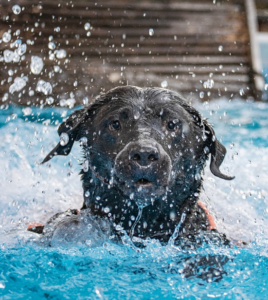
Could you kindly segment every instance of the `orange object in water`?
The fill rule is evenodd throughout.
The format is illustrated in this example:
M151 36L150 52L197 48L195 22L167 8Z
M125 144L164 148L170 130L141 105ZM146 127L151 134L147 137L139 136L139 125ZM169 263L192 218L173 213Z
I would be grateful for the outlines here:
M43 231L44 225L39 223L32 223L34 224L30 224L27 228L27 231L29 231L41 234Z
M210 211L206 208L205 204L200 201L199 200L198 204L205 212L207 216L209 223L208 231L209 230L216 229L216 224L213 217L209 212Z
M42 226L43 227L45 225L38 223L32 223L34 224L30 224L27 228L27 230L29 230L34 227L41 227Z

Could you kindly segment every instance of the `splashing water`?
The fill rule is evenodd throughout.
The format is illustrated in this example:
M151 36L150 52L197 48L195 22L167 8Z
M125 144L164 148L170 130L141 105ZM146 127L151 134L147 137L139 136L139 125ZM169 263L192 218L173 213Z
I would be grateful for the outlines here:
M180 221L176 227L173 233L168 242L168 245L173 246L174 246L174 243L178 236L180 232L181 228L181 227L185 221L186 217L186 213L182 213Z
M4 59L6 63L9 63L13 61L14 57L14 52L10 50L5 50L4 53Z
M11 39L11 34L9 32L5 32L4 34L3 32L2 38L3 42L8 43Z
M130 236L131 240L134 234L135 228L140 219L142 215L143 210L143 206L139 206L138 214L131 228L130 232Z
M52 87L50 83L43 80L39 80L36 87L36 91L45 94L43 95L48 95L52 93Z
M119 232L123 245L114 243L108 238L96 247L91 247L90 238L87 245L68 248L60 245L54 248L39 247L34 242L36 235L25 230L29 224L35 222L44 223L54 214L72 208L81 208L83 200L83 192L78 174L83 160L78 142L68 157L58 156L45 165L39 165L43 158L58 142L57 127L66 117L66 108L17 108L3 104L0 111L0 130L2 151L0 153L0 187L1 191L0 202L0 256L0 297L44 299L50 298L101 299L180 299L266 299L268 282L268 193L267 189L268 173L268 105L264 103L220 100L213 103L196 104L197 108L214 125L216 136L227 147L227 155L221 167L222 172L237 176L231 183L214 177L207 167L204 178L204 189L201 193L201 201L206 203L211 212L215 217L218 230L230 237L248 242L244 248L205 245L197 249L181 250L176 247L163 246L156 239L146 240L146 247L138 251L128 235L124 231ZM209 257L228 258L223 267L225 273L219 282L213 282L213 275L220 273L216 266L196 266L194 275L186 278L186 270L192 269L196 261ZM205 273L210 279L205 281L200 278Z
M67 55L65 50L63 49L59 50L56 50L56 52L55 50L56 56L58 59L62 59L66 57L66 55Z
M152 29L149 29L149 35L152 36L154 35L154 29L150 28Z
M67 145L69 141L69 135L68 134L64 132L64 134L63 132L60 136L60 145L63 146Z
M25 87L28 80L28 78L27 77L19 78L21 77L17 77L14 79L14 83L9 87L9 91L12 95L14 92L18 92L20 91Z
M87 32L90 28L91 30L91 26L90 23L85 23L84 26L84 28Z
M41 58L37 56L32 56L31 59L31 66L30 64L31 71L32 73L38 75L36 74L40 74L43 68L44 64L42 58Z
M21 10L21 7L18 5L14 5L12 8L13 13L17 15L20 14Z

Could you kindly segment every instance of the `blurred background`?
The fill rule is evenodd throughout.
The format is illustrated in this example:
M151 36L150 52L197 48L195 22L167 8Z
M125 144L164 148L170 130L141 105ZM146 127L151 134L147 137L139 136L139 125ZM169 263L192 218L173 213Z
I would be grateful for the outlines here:
M252 97L256 100L267 99L263 96L264 84L268 63L267 45L268 17L268 1L260 0L207 0L197 1L175 0L159 1L155 0L137 1L123 0L79 1L0 0L0 103L17 103L25 105L51 105L71 107L75 105L90 102L96 95L118 85L159 86L179 91L189 99L197 99L204 101L222 97L233 98L247 98Z

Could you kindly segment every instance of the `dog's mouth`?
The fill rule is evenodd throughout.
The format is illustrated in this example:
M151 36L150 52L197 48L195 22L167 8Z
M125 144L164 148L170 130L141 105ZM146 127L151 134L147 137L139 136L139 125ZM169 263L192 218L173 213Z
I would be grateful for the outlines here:
M138 180L135 183L135 187L137 187L148 188L153 186L153 182L145 178L142 178Z

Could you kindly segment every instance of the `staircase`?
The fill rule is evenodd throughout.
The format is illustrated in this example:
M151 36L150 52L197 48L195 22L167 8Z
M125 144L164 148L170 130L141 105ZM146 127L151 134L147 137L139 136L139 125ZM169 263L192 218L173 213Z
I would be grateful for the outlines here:
M12 38L10 42L0 42L0 101L36 105L44 104L49 96L36 91L37 82L41 79L52 84L53 104L66 105L65 99L75 99L78 105L86 95L90 98L119 85L135 85L143 87L160 86L178 91L189 99L197 98L203 101L218 98L223 96L228 98L257 96L252 64L248 26L244 1L217 1L213 0L191 1L152 1L107 0L81 1L45 1L41 4L36 0L19 0L15 3L20 5L22 11L17 15L11 10L14 4L6 1L0 2L0 37L10 29ZM6 49L14 51L11 45L17 39L27 44L27 52L20 57L19 62L6 62L3 56ZM43 58L44 66L40 74L32 74L30 67L32 55ZM26 87L12 94L9 89L15 78L27 76ZM63 52L54 52L62 49L66 51L66 58Z

